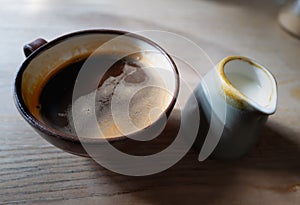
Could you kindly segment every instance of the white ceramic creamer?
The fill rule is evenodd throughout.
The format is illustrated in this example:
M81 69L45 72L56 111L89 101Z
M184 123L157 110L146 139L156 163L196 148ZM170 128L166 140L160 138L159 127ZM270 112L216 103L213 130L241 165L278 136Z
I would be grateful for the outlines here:
M183 113L183 122L188 122L195 112L193 109L200 109L200 120L197 139L195 145L200 151L199 160L203 160L209 157L220 159L236 159L244 156L257 141L259 134L269 115L273 114L276 110L277 102L277 87L276 82L273 76L266 68L249 58L238 56L231 56L224 59L213 69L205 75L195 90L194 94L197 100L198 106L190 104L195 101L189 100L187 103Z

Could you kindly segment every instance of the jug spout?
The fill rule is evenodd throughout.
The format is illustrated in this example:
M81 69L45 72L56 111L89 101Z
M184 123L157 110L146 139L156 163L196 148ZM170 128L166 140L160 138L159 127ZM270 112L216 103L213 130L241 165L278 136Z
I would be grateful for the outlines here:
M224 59L219 63L218 70L221 80L222 84L222 88L226 96L227 102L231 104L231 105L240 109L245 109L250 110L257 111L263 114L268 115L272 114L276 111L277 103L277 86L276 81L272 74L265 68L252 60L248 58L240 56L231 56Z

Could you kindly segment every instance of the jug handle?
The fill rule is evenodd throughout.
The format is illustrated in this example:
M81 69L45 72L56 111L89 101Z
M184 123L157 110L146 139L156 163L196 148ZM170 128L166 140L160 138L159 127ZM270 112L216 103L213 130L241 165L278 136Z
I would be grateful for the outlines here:
M26 57L27 57L36 50L45 44L49 43L48 42L42 38L39 38L35 40L25 45L24 44L23 50Z

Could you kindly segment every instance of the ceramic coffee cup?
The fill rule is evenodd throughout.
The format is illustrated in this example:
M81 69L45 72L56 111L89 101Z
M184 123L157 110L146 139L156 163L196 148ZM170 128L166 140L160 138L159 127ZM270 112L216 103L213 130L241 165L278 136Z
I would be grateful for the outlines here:
M178 72L175 64L171 57L159 46L150 40L141 36L128 32L112 30L86 30L65 35L49 42L42 39L38 39L29 44L24 47L24 51L27 58L20 67L15 80L15 86L14 95L16 106L24 119L46 140L57 147L73 154L84 156L89 156L83 147L81 143L99 145L105 140L113 144L123 143L129 140L131 135L136 135L150 129L156 129L157 124L164 115L168 117L175 103L178 94L179 80ZM88 56L96 52L99 55L111 55L125 57L128 53L139 54L135 60L151 69L162 68L169 74L158 71L157 74L164 84L164 89L168 90L169 96L164 105L160 108L160 112L154 120L138 129L131 132L127 132L105 139L96 137L92 138L88 137L79 139L78 135L67 132L59 128L60 124L50 123L45 119L41 113L41 96L47 83L55 76L63 71L66 65L71 63L76 62L84 56ZM57 92L61 95L54 95L50 94L50 102L54 98L63 98L63 86L58 86ZM94 80L87 79L85 84L88 84ZM130 84L130 78L128 78L128 84ZM99 52L99 47L102 47Z

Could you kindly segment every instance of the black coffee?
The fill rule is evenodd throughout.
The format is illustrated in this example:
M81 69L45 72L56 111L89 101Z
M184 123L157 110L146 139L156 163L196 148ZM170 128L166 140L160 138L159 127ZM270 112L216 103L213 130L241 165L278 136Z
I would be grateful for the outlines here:
M172 97L164 88L164 84L161 78L154 69L143 65L139 60L132 57L119 58L111 55L92 56L88 61L84 58L79 60L74 60L65 66L47 82L40 96L40 112L43 119L46 123L63 132L71 134L76 134L74 124L76 124L76 129L84 129L89 137L113 137L120 136L131 133L139 129L145 128L158 119L159 117L169 104ZM84 83L73 96L73 89L79 73L85 79ZM94 129L89 127L91 117L95 114L97 121L102 134L97 133ZM81 121L74 123L74 119L73 115L79 116ZM95 106L95 113L92 114L91 106ZM72 106L72 96L75 100ZM80 72L83 67L85 72Z

